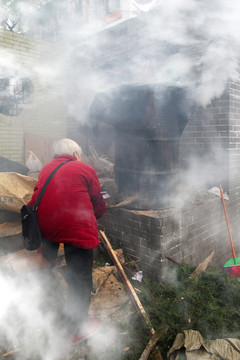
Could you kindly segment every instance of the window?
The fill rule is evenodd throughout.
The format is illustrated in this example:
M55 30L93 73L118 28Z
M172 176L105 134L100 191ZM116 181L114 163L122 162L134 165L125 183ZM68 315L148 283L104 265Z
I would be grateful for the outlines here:
M18 73L18 75L16 71L9 72L5 70L0 72L0 113L10 116L17 116L25 109L31 104L32 100L33 90L33 86L31 80L23 75ZM8 74L6 77L6 72Z

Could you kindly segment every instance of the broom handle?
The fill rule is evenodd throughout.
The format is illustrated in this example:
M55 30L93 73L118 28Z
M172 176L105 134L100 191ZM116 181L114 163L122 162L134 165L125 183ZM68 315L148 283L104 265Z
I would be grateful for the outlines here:
M231 245L232 249L233 257L236 258L236 255L234 247L231 233L230 228L227 212L226 206L225 204L223 192L221 184L220 186L219 186L222 199L225 215L228 229Z

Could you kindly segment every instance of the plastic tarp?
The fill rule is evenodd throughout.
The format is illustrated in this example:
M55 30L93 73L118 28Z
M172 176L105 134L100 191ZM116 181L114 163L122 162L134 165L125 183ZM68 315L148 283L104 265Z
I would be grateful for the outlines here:
M28 202L31 198L37 180L31 177L27 176L14 172L0 172L0 210L15 212L20 212L21 207Z
M29 170L27 167L19 163L3 157L1 155L0 157L0 172L16 172L25 175L27 175Z
M233 338L228 338L212 340L205 341L199 332L194 330L185 330L181 333L177 334L173 345L168 353L168 360L178 360L182 359L191 360L217 360L221 359L228 360L233 360L240 359L240 340Z

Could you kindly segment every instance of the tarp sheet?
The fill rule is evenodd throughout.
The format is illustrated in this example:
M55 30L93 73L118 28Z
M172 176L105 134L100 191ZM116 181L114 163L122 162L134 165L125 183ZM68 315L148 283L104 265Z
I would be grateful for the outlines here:
M221 359L228 360L233 360L240 359L240 340L233 338L228 338L205 341L199 332L194 330L185 330L181 333L177 334L173 345L168 354L168 360L178 360L183 359L183 352L184 352L186 360L217 360Z
M31 198L37 180L31 177L27 176L14 172L0 172L0 210L4 210L18 213L23 205L27 203Z

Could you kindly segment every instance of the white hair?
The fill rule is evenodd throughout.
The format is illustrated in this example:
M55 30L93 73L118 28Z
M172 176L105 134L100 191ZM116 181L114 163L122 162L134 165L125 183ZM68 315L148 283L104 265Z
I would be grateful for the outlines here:
M62 138L64 139L61 139L54 141L53 146L53 151L54 157L58 155L64 155L62 154L72 155L76 151L79 157L81 157L82 152L81 148L76 142L72 140L67 138Z

